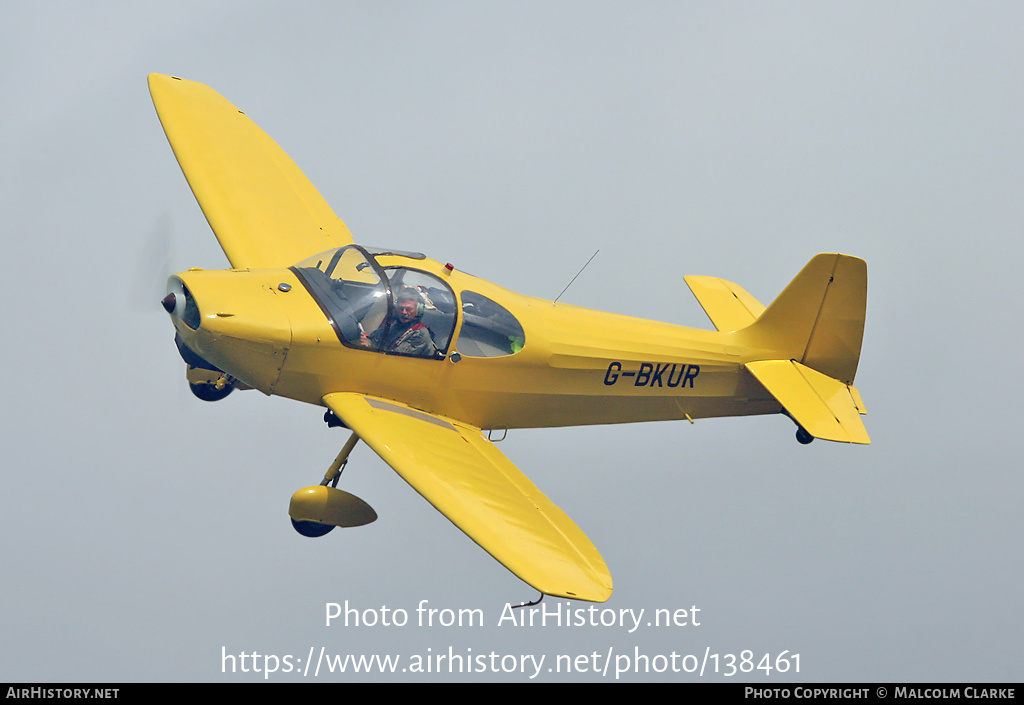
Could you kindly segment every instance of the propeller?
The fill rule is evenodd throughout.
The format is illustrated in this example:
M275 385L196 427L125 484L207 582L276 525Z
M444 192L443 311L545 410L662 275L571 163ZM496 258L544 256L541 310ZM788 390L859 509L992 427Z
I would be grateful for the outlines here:
M156 311L153 303L163 298L166 293L166 282L172 273L172 223L170 213L166 211L159 215L141 246L135 280L131 297L133 306L139 313L150 313Z

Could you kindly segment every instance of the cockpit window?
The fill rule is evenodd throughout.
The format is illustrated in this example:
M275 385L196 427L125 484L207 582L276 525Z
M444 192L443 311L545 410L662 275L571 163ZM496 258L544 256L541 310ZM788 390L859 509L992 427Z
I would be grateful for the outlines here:
M347 346L391 354L441 359L447 353L456 321L455 297L449 286L439 278L428 273L403 267L381 268L371 251L352 245L311 257L292 268L329 319L341 342ZM400 254L394 251L372 251L378 254ZM399 256L410 256L416 253L403 253Z
M448 349L456 322L456 299L451 289L437 277L422 271L399 267L388 267L385 271L396 299L396 304L401 302L402 296L416 292L420 306L420 323L428 328L437 349L443 354Z
M514 354L525 346L525 334L518 320L506 309L496 302L484 296L471 291L462 291L463 324L457 342L457 348L460 354L470 357L496 357Z

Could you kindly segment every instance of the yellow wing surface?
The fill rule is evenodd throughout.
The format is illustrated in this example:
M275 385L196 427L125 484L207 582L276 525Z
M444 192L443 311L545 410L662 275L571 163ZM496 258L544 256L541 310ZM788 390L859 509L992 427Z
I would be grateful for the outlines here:
M388 401L352 393L327 394L323 401L365 442L408 483L447 518L517 576L544 594L603 603L612 593L612 578L601 556L588 537L484 436L480 429Z
M352 243L351 233L299 168L275 142L241 111L216 92L203 84L152 73L148 78L151 96L169 142L192 190L229 261L234 268L273 268L290 266L313 254Z

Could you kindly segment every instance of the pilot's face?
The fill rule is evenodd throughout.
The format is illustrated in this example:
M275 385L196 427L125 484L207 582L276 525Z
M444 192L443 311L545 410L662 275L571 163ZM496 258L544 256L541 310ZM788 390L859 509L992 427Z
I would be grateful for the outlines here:
M418 307L417 303L413 300L409 299L403 299L396 302L396 312L399 319L402 323L409 323L415 319Z

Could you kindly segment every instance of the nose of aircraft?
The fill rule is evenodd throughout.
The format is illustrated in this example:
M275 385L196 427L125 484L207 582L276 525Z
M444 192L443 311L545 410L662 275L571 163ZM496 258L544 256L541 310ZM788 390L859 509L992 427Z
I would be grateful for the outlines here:
M199 311L194 299L180 277L173 276L168 280L167 289L168 293L161 301L162 306L172 317L177 327L179 321L187 325L189 329L196 330L200 325Z
M160 303L168 312L184 344L198 355L248 385L271 394L279 376L291 343L291 327L286 310L279 300L273 282L281 278L272 271L202 271L192 270L169 278L167 294Z

